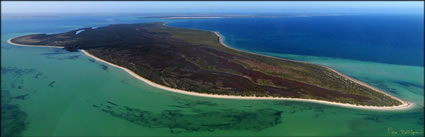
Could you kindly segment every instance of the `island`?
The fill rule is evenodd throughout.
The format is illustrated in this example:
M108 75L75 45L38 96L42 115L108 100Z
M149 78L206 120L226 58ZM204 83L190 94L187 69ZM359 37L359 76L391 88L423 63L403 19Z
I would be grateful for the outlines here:
M254 99L273 99L307 101L359 108L376 109L404 109L410 107L412 104L338 72L328 67L309 63L278 58L247 52L232 48L223 43L223 38L219 33L201 30L178 28L167 26L160 22L152 23L126 24L116 24L94 28L83 28L57 34L32 34L9 39L9 43L20 46L31 46L63 48L71 52L80 51L99 61L124 70L136 78L156 87L171 91L192 95L221 98Z
M167 19L169 20L176 19L180 20L185 19L209 19L228 18L272 18L291 17L304 17L323 16L340 16L343 14L182 14L178 15L150 15L140 16L136 18L145 19Z

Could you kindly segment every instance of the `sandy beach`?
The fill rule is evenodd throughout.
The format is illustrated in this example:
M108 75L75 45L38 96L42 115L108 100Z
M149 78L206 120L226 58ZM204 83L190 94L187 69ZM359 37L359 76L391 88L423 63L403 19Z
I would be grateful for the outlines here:
M98 61L112 66L123 70L135 78L144 82L151 86L165 90L178 93L195 96L204 97L214 98L229 99L239 99L262 100L278 100L295 101L308 102L324 104L343 107L360 109L379 110L405 110L413 107L414 105L413 103L407 102L388 94L373 87L367 84L354 79L347 76L337 71L325 66L323 66L340 75L357 83L375 90L391 97L403 103L398 106L384 106L386 107L378 106L366 106L343 103L333 102L320 100L310 99L291 98L277 97L267 97L245 96L223 95L212 94L200 93L172 88L161 85L153 82L138 75L132 71L119 65L113 64L97 57L82 49L81 52L90 57ZM18 46L37 47L61 48L64 48L59 46L37 45L26 45L14 43L9 38L8 43ZM219 38L220 43L224 46L228 48L236 50L241 52L245 52L237 49L232 48L227 45L223 43L223 39L221 35L216 32L214 32ZM269 56L253 53L246 52L247 53L252 54L269 57ZM272 58L281 59L281 58L272 57ZM286 60L285 58L281 60ZM300 63L305 63L304 61ZM293 60L288 60L291 61ZM294 61L297 62L299 61Z
M41 47L56 48L65 48L61 46L54 46L40 45L27 45L23 44L13 43L11 40L14 38L10 38L9 40L8 38L8 43L16 46L31 47Z
M389 94L374 87L365 83L350 77L339 72L334 69L333 69L329 67L317 64L313 64L315 65L318 65L328 69L329 70L334 72L341 76L354 82L360 85L367 87L376 91L384 94L391 97L392 98L401 102L402 102L402 104L398 106L394 106L397 107L410 107L414 105L414 104L411 103L400 99ZM223 38L218 32L214 32L214 34L215 34L219 37L219 41L221 44L222 45L226 47L234 50L251 54L262 56L269 57L282 60L289 61L297 62L299 63L312 64L312 63L303 62L291 60L270 56L259 54L248 52L233 48L227 45L223 42Z

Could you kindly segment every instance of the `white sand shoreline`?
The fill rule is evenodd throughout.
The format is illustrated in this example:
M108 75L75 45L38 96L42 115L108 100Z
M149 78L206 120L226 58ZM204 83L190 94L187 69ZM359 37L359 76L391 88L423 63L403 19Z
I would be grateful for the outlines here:
M15 43L11 41L13 38L9 38L11 39L8 39L8 43L16 46L29 47L41 47L56 48L63 48L65 47L59 46L55 46L41 45L28 45Z
M352 81L363 86L370 88L376 91L384 94L391 97L392 98L401 102L402 102L402 104L398 106L393 106L396 107L404 107L408 108L413 106L414 105L413 103L402 100L387 93L376 88L365 83L350 77L337 71L336 70L329 67L317 64L315 64L313 65L318 65L327 68L327 69L336 73L343 77ZM248 52L233 48L227 45L223 42L223 38L219 33L214 31L214 35L215 34L219 37L219 41L221 44L222 45L228 48L241 52L257 55L262 56L269 57L282 60L289 61L297 62L302 63L309 64L313 64L313 63L304 62L279 58L271 56L254 53ZM363 106L366 107L368 106Z
M349 79L353 80L353 81L371 88L379 92L383 93L392 97L402 102L402 105L396 106L387 106L383 107L379 106L367 106L357 105L345 103L340 103L321 100L311 99L290 98L278 97L264 97L246 96L224 95L211 94L188 91L167 87L153 82L149 80L138 75L132 71L119 65L113 64L97 57L91 54L84 50L81 50L81 52L90 57L96 60L101 62L123 70L135 78L142 81L151 86L165 90L182 94L196 96L213 98L228 99L239 99L262 100L282 100L293 101L310 102L323 104L343 107L360 109L377 110L405 110L413 107L414 105L413 103L407 102L397 98L364 83L351 78L336 71L328 67L325 67ZM8 40L9 45L10 44L18 46L35 47L64 48L59 46L35 45L28 45L13 43L11 40L12 38ZM223 39L221 35L216 32L214 32L219 38L221 44L226 47L232 49L242 52L258 55L258 54L247 52L232 48L222 42ZM276 58L275 56L271 58ZM276 59L281 59L280 57ZM263 56L267 55L260 55ZM304 63L306 62L301 62Z

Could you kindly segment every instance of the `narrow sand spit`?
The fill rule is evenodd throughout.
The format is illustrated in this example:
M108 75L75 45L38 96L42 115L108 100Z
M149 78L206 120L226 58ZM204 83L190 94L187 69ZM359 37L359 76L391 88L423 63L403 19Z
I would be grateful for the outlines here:
M16 46L31 47L41 47L56 48L65 48L61 46L55 46L41 45L28 45L22 44L14 43L11 41L13 38L9 39L8 38L8 43Z

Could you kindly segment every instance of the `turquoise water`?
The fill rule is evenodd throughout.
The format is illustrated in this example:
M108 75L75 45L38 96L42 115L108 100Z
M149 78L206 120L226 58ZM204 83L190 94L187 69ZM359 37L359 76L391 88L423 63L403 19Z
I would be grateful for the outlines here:
M68 17L54 18L2 19L1 58L2 74L1 89L2 97L2 121L14 119L14 123L2 124L2 131L10 131L10 134L28 136L44 136L48 135L63 136L112 135L141 136L145 135L156 136L187 136L191 135L222 136L236 135L241 136L300 136L311 135L334 136L349 135L388 136L392 135L405 136L399 130L413 130L423 137L424 119L424 80L423 76L424 68L420 66L399 65L337 58L263 52L257 52L263 54L316 63L329 66L343 73L375 86L403 99L416 103L415 109L404 111L376 111L353 109L310 103L285 101L235 100L206 98L183 95L166 91L152 87L132 77L122 70L111 67L106 67L101 63L93 60L79 52L67 52L60 49L28 47L16 47L7 43L7 39L30 33L54 33L84 27L100 26L112 23L127 23L148 22L157 20L141 20L130 16L122 17ZM3 113L20 114L18 118L10 116L6 118ZM17 106L18 110L3 107L4 104ZM3 97L8 97L9 102L3 103ZM15 128L6 130L5 126Z

